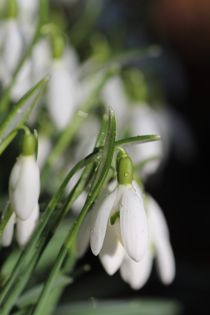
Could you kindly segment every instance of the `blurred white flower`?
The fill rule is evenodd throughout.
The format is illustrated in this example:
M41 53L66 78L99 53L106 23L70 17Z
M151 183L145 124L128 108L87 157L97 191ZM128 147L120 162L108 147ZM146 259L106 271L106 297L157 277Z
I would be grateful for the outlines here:
M165 155L165 139L168 136L162 133L163 129L160 124L158 119L157 112L152 108L149 105L141 103L143 104L138 104L131 106L129 112L130 118L129 123L130 121L130 127L132 135L137 135L156 134L161 136L161 141L150 142L139 145L129 147L128 150L135 163L140 163L144 161L149 160L144 166L141 173L142 177L144 178L153 173L156 172L159 166L162 159Z
M18 20L20 24L22 35L23 33L24 38L28 44L31 41L36 29L36 27L38 16L39 1L35 0L17 0L19 9L18 13Z
M14 211L18 218L22 220L26 220L30 217L33 210L37 204L39 196L40 188L40 179L39 168L36 161L35 157L30 155L26 156L21 155L17 160L11 172L9 182L9 192L11 204Z
M129 257L135 261L140 261L144 256L148 243L148 230L146 216L142 197L135 188L135 181L130 185L119 185L110 193L106 196L104 200L95 206L94 216L91 228L90 239L90 245L94 255L98 255L101 251L105 243L106 246L105 237L110 231L113 235L113 242L121 243ZM109 233L107 237L109 238Z
M43 135L39 135L38 149L37 162L39 166L40 169L42 169L43 165L44 165L51 150L52 146L51 142L49 138L49 137Z
M114 111L116 116L117 125L120 131L123 127L124 127L127 119L128 109L127 107L128 101L126 96L121 78L119 76L115 76L108 80L104 87L102 91L102 98L106 106L110 106Z
M32 62L32 72L33 84L35 84L50 72L51 56L50 42L45 38L43 38L37 42L34 47L32 53L32 58L31 56Z
M13 73L17 66L18 62L19 62L24 49L24 41L20 29L18 22L16 19L6 19L3 24L2 27L3 27L2 34L1 47L1 61L0 59L1 67L0 65L1 72L0 77L4 86L9 84L12 78Z
M70 71L67 64L63 58L59 59L54 59L51 65L50 73L50 77L48 85L47 94L47 104L49 112L53 121L58 129L61 130L67 126L75 111L78 103L78 83L74 75Z

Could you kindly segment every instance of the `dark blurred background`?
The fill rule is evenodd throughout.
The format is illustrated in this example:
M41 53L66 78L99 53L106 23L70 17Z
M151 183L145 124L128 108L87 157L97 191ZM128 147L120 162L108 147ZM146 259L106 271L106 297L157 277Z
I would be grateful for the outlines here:
M142 45L153 44L161 45L163 50L161 62L154 64L166 94L166 99L170 108L179 114L189 127L194 144L193 153L189 151L189 157L182 159L173 146L165 166L160 174L149 179L146 185L148 190L158 201L164 210L170 228L171 238L176 257L177 273L174 283L168 287L163 286L154 271L149 281L141 291L133 292L117 275L111 278L101 272L102 268L96 259L89 254L88 260L92 265L92 271L81 277L79 287L75 282L70 295L74 298L81 293L81 285L84 290L84 297L105 297L108 289L110 297L166 297L179 300L183 306L183 314L210 314L210 222L209 199L209 159L208 150L209 142L210 92L210 0L178 0L174 1L160 0L147 1L135 0L111 0L107 2L99 23L100 29L112 38L120 29L123 36L119 39L125 48L135 48ZM96 283L92 288L86 284L94 275ZM182 130L176 130L179 135L178 142L182 143ZM100 290L96 289L98 283L104 283ZM187 157L187 151L183 156Z

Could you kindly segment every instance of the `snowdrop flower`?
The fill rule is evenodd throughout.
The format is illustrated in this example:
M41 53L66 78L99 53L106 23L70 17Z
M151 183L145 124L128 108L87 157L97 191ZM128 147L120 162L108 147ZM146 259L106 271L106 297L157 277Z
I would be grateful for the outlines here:
M18 18L20 23L22 34L23 32L24 37L28 43L31 40L36 28L36 25L38 14L39 1L35 0L17 0L19 8L19 14Z
M62 43L62 39L60 37L55 39L59 43L54 43L53 60L51 64L50 73L50 77L48 85L47 94L47 104L50 115L54 123L59 130L61 130L67 126L75 111L76 107L78 103L78 90L77 92L78 84L77 79L74 73L71 72L72 69L69 66L69 61L64 53L64 48Z
M149 227L149 235L150 237L148 250L145 256L140 262L136 262L132 260L126 254L120 268L120 272L123 279L126 282L134 289L139 289L145 284L148 279L151 272L153 259L155 258L159 275L163 283L166 285L170 284L173 280L175 276L175 261L169 238L169 233L166 221L164 216L159 206L156 202L151 196L147 196L146 205L147 214Z
M162 130L158 122L157 115L154 109L153 109L146 104L141 104L137 105L130 108L130 125L131 133L140 135L143 134L157 134L162 136L161 131ZM142 170L141 174L144 178L153 173L158 169L161 160L164 155L165 151L164 140L162 141L150 142L143 144L140 146L133 146L130 148L128 150L134 160L135 163L139 163L143 161L150 160L152 161L147 162Z
M22 153L15 164L11 172L9 183L9 188L10 206L13 211L11 217L7 223L2 235L1 242L3 246L8 246L11 244L14 232L14 227L16 223L16 237L17 241L20 246L24 246L30 239L35 228L39 217L39 206L38 202L40 187L40 182L39 169L36 162L35 157L36 145L36 141L35 137L31 134L25 134L23 140L22 149Z
M49 73L50 69L51 59L51 55L50 44L47 38L43 38L37 42L34 47L32 53L32 75L34 85L36 83Z
M127 107L128 101L126 96L121 78L119 76L115 76L108 80L104 87L102 91L102 98L106 105L110 106L115 112L116 114L117 126L118 124L120 131L122 128L125 124L127 117Z
M98 207L98 211L94 211L94 216L90 234L90 244L93 254L97 255L99 254L103 254L104 246L106 247L115 253L119 246L123 247L130 258L138 262L144 257L147 248L148 232L146 216L142 197L135 188L135 184L132 180L133 176L132 163L129 157L124 153L120 153L117 169L118 179L118 186L109 194L105 198ZM111 238L112 241L114 248L109 247Z
M35 154L36 140L32 134L24 136L22 153L15 164L11 172L9 183L9 192L11 205L15 213L19 219L23 220L27 220L30 216L38 202L39 195L40 189L40 179L39 168L36 161Z
M16 19L6 19L3 26L2 42L1 44L2 48L1 57L1 79L4 85L8 85L11 80L14 70L15 70L18 63L23 52L24 46L24 42L18 23Z

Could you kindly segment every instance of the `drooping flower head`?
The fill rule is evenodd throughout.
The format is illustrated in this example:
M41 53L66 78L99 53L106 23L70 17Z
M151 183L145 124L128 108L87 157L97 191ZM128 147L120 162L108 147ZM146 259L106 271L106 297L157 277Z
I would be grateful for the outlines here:
M38 220L39 214L39 206L38 202L40 190L40 177L39 168L36 159L36 147L37 145L35 136L30 133L26 133L23 138L21 154L18 158L11 172L9 180L9 196L10 206L13 212L4 230L1 241L3 246L8 246L11 244L14 230L14 226L16 223L16 238L19 245L22 246L26 244L30 238L34 230Z
M111 232L114 235L113 240L120 244L125 250L129 257L135 261L140 261L143 257L147 248L148 234L147 223L142 196L137 191L135 188L135 183L133 180L133 169L132 162L126 153L121 153L120 151L117 161L117 177L118 181L117 185L113 191L107 195L101 204L97 206L99 209L94 210L95 216L91 230L90 243L92 251L97 256L104 248L104 242L107 243L106 239ZM108 245L107 250L111 249Z

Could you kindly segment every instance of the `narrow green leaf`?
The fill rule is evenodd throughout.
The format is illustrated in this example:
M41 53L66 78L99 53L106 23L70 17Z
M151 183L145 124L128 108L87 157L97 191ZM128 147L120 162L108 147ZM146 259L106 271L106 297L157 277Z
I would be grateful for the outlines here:
M4 139L0 144L0 155L2 154L7 147L13 140L17 134L18 131L16 130L14 130L10 132Z
M4 141L7 136L11 134L12 130L13 131L22 125L28 118L30 114L33 109L37 104L42 94L47 81L44 79L40 81L32 88L16 103L11 111L5 118L3 122L1 123L0 128L0 143Z
M138 144L150 142L157 141L161 140L161 137L158 135L138 135L140 136L135 136L121 139L116 141L115 144L117 146L119 146L131 144Z

